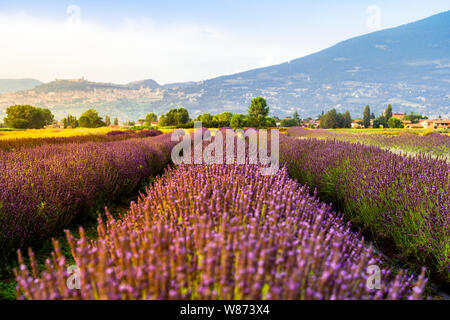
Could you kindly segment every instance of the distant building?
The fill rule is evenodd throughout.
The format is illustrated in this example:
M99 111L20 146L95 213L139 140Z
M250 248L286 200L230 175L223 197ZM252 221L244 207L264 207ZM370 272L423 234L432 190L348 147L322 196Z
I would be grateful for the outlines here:
M406 113L398 112L397 113L393 113L392 116L392 118L399 119L399 120L403 120L406 115Z
M435 120L433 121L434 125L435 128L442 129L449 129L450 127L450 119L438 119L440 120Z
M351 128L362 128L364 127L363 122L361 119L354 119L356 120L352 121L351 126Z
M405 128L423 128L423 126L419 123L409 123L411 124L407 124L406 123Z
M151 126L158 126L158 122L151 122Z
M44 129L58 129L62 128L63 130L64 126L61 122L56 122L54 123L53 124L44 126Z
M419 123L422 127L423 128L434 128L433 120L425 119L421 119L420 118Z
M412 124L412 121L408 120L402 120L402 125L403 123L404 127L408 127L406 126Z

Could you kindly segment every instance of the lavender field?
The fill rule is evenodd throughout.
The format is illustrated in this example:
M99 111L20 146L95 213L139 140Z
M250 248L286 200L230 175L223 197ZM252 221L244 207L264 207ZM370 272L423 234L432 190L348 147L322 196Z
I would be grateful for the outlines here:
M42 274L36 278L37 268L32 261L34 277L23 264L17 274L19 294L28 299L301 299L416 299L422 296L425 283L423 276L416 280L400 271L396 275L386 266L380 272L385 280L379 290L367 289L365 266L383 263L370 246L349 228L340 215L333 212L330 207L308 193L308 189L291 180L283 168L277 175L262 177L257 166L211 165L183 166L169 170L150 187L138 203L132 203L127 215L119 221L109 217L106 222L99 221L97 241L89 242L82 233L80 240L68 235L75 260L83 275L80 290L68 290L65 284L68 277L65 258L55 243L56 254L47 264Z
M395 154L377 147L340 141L309 138L297 139L281 134L279 138L280 169L273 175L261 175L262 164L170 164L170 153L175 143L168 134L145 138L120 140L123 134L111 133L109 137L118 137L119 141L51 144L0 153L2 166L9 175L2 177L1 253L6 257L19 248L19 262L14 272L16 298L23 299L252 299L420 299L439 296L428 284L433 283L445 287L450 281L450 256L449 163L424 154L416 157ZM95 236L87 234L81 223L80 230L73 222L86 215L93 217L93 208L135 191L139 185L157 175L121 215L101 214L98 218ZM57 234L70 225L72 229L53 243L53 252L47 257L37 256L28 246ZM77 288L68 286L74 267L80 276ZM373 267L380 273L378 286L371 285ZM247 139L245 151L248 158L252 143ZM193 137L209 133L204 129L189 135ZM225 160L237 154L222 154ZM208 149L209 142L203 142L203 150ZM218 139L216 132L211 145Z

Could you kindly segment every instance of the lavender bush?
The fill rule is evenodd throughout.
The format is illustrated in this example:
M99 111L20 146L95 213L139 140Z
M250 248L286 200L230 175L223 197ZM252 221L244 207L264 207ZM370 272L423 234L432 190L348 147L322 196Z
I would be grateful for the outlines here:
M80 239L76 239L68 232L67 237L72 249L73 256L80 271L80 289L69 289L66 282L71 275L67 269L66 261L56 241L52 259L48 259L44 271L40 273L31 251L31 275L20 256L21 267L16 273L18 297L29 299L384 299L421 299L426 281L422 273L417 282L403 271L394 274L359 236L352 232L341 216L331 211L330 207L309 194L307 188L299 185L288 177L285 169L272 176L261 176L258 165L182 165L168 171L152 185L137 203L132 203L129 212L120 220L115 220L109 214L106 222L99 220L97 241L88 241L81 228ZM367 267L376 264L381 267L381 286L379 290L368 289Z
M171 146L170 135L164 135L153 138L145 139L134 139L123 141L91 143L75 143L59 145L45 145L14 152L0 152L0 224L0 256L6 257L10 252L34 240L44 239L65 227L77 216L88 213L96 207L132 191L142 181L163 168L169 163Z
M357 130L352 132L340 131L331 131L320 129L314 130L310 130L299 127L292 127L287 129L287 135L295 137L312 138L334 140L371 145L392 150L396 150L414 153L427 153L432 155L450 160L450 136L434 132L424 135L420 135L409 132L401 131L397 134L365 132L364 130Z
M449 178L450 166L445 160L435 159L423 154L416 157L407 157L374 147L332 140L300 139L284 137L280 147L281 162L287 165L290 175L301 182L318 189L322 199L334 203L344 212L349 219L368 230L377 238L393 240L397 253L405 259L420 264L427 264L438 277L450 282L450 203L449 192L450 182Z
M74 143L95 142L110 142L122 140L126 140L136 138L143 138L151 136L156 136L162 134L159 130L144 130L143 132L135 133L132 131L114 130L104 134L95 134L66 137L56 137L34 138L3 139L0 139L0 150L9 151L16 151L20 149L29 148L45 145L57 145Z

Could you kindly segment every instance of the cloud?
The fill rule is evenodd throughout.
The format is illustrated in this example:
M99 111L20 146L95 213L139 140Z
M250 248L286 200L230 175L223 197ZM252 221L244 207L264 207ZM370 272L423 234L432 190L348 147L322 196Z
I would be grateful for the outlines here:
M0 78L9 78L32 77L46 81L56 78L74 78L84 76L91 80L123 83L144 78L152 78L162 83L205 79L216 76L287 61L291 57L312 52L299 47L264 41L264 37L253 37L205 25L185 24L166 26L159 26L149 19L139 20L124 19L111 28L83 18L82 11L77 11L77 7L68 8L68 17L66 21L42 20L26 13L10 14L0 13L0 36L2 43L0 53Z

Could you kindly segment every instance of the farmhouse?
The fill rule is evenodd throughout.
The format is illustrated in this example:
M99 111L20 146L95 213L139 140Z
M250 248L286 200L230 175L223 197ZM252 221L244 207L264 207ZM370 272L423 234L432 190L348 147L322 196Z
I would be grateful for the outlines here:
M392 118L397 118L395 119L403 120L406 115L406 113L398 112L397 113L393 113L392 116Z
M351 128L361 128L365 127L363 125L363 121L360 119L355 119L351 124Z
M435 128L442 129L449 129L450 127L450 119L443 119L441 120L435 120L433 121L434 125Z

